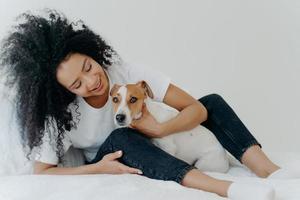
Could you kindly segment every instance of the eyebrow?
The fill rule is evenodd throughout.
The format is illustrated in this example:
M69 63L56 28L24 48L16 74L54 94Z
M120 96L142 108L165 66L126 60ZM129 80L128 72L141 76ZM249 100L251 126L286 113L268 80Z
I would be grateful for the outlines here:
M84 69L85 64L87 60L87 58L85 58L83 62L82 69L81 71L85 70ZM68 87L70 88L79 80L77 79Z

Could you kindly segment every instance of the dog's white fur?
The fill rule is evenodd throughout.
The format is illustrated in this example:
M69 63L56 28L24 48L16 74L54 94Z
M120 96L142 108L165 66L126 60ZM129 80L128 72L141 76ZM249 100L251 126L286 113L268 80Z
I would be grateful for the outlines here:
M180 159L185 161L203 171L227 172L229 168L229 160L224 149L213 134L206 127L199 125L191 130L172 134L162 138L152 138L152 143L168 153ZM155 102L147 96L144 101L149 111L157 121L161 123L169 120L175 117L179 113L177 110L170 107L162 103ZM126 103L126 98L127 90L126 86L122 86L118 89L117 93L122 96L122 100L119 105L115 113L114 117L114 121L116 125L120 127L116 120L116 114L126 114L126 121L123 126L129 126L129 125L133 119L137 119L141 117L142 113L140 113L136 116L131 117L131 112L129 108Z
M127 126L131 123L132 119L129 108L128 107L126 103L126 98L122 98L122 99L114 116L114 123L118 126L119 126L116 120L116 115L119 114L124 114L126 115L126 119L125 123ZM123 86L119 88L118 92L122 97L126 97L127 92L127 88L124 86Z

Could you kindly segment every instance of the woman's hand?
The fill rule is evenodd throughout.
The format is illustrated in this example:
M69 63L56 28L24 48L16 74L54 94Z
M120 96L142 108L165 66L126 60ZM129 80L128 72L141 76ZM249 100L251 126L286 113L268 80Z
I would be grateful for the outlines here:
M141 132L150 137L162 137L163 132L162 129L162 124L156 121L156 120L151 114L148 110L145 104L144 103L142 110L142 116L140 119L134 120L132 122L129 127L139 130Z
M93 164L95 168L95 171L99 171L99 173L108 174L123 174L127 173L134 174L142 174L142 171L138 169L129 167L121 163L117 160L118 158L122 157L122 151L116 151L116 152L105 155L101 160L94 164Z

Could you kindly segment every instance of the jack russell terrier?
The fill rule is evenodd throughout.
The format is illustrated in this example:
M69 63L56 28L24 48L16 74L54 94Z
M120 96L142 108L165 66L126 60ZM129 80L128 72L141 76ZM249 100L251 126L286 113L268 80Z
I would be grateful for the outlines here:
M190 164L203 171L223 172L227 172L229 168L229 160L224 149L213 134L206 127L199 125L191 130L176 133L160 138L152 138L152 143L166 152ZM179 111L162 103L153 101L153 94L148 84L144 81L141 81L135 84L119 85L115 84L111 90L110 94L113 103L114 117L114 123L119 127L127 127L131 124L132 120L136 120L142 117L142 107L144 103L149 111L157 121L161 123L169 120L177 115Z

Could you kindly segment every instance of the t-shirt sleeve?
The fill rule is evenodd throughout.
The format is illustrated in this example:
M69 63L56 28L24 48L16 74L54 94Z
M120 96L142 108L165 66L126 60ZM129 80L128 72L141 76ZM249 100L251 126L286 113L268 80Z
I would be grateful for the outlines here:
M128 81L132 83L135 83L142 80L146 81L153 93L154 98L152 98L156 101L162 102L164 98L168 88L171 81L171 78L169 77L157 70L152 69L149 67L142 65L132 64L126 63L125 66L127 68L128 72Z
M49 130L54 130L49 128L48 132L47 130L46 130L42 139L42 143L40 147L36 149L35 150L35 158L34 156L35 161L37 161L49 164L57 165L58 163L58 158L56 154L56 149L57 149L56 145L56 141L54 137L49 135ZM62 140L64 147L64 151L63 153L67 152L67 151L72 144L70 139L66 133L63 140Z

